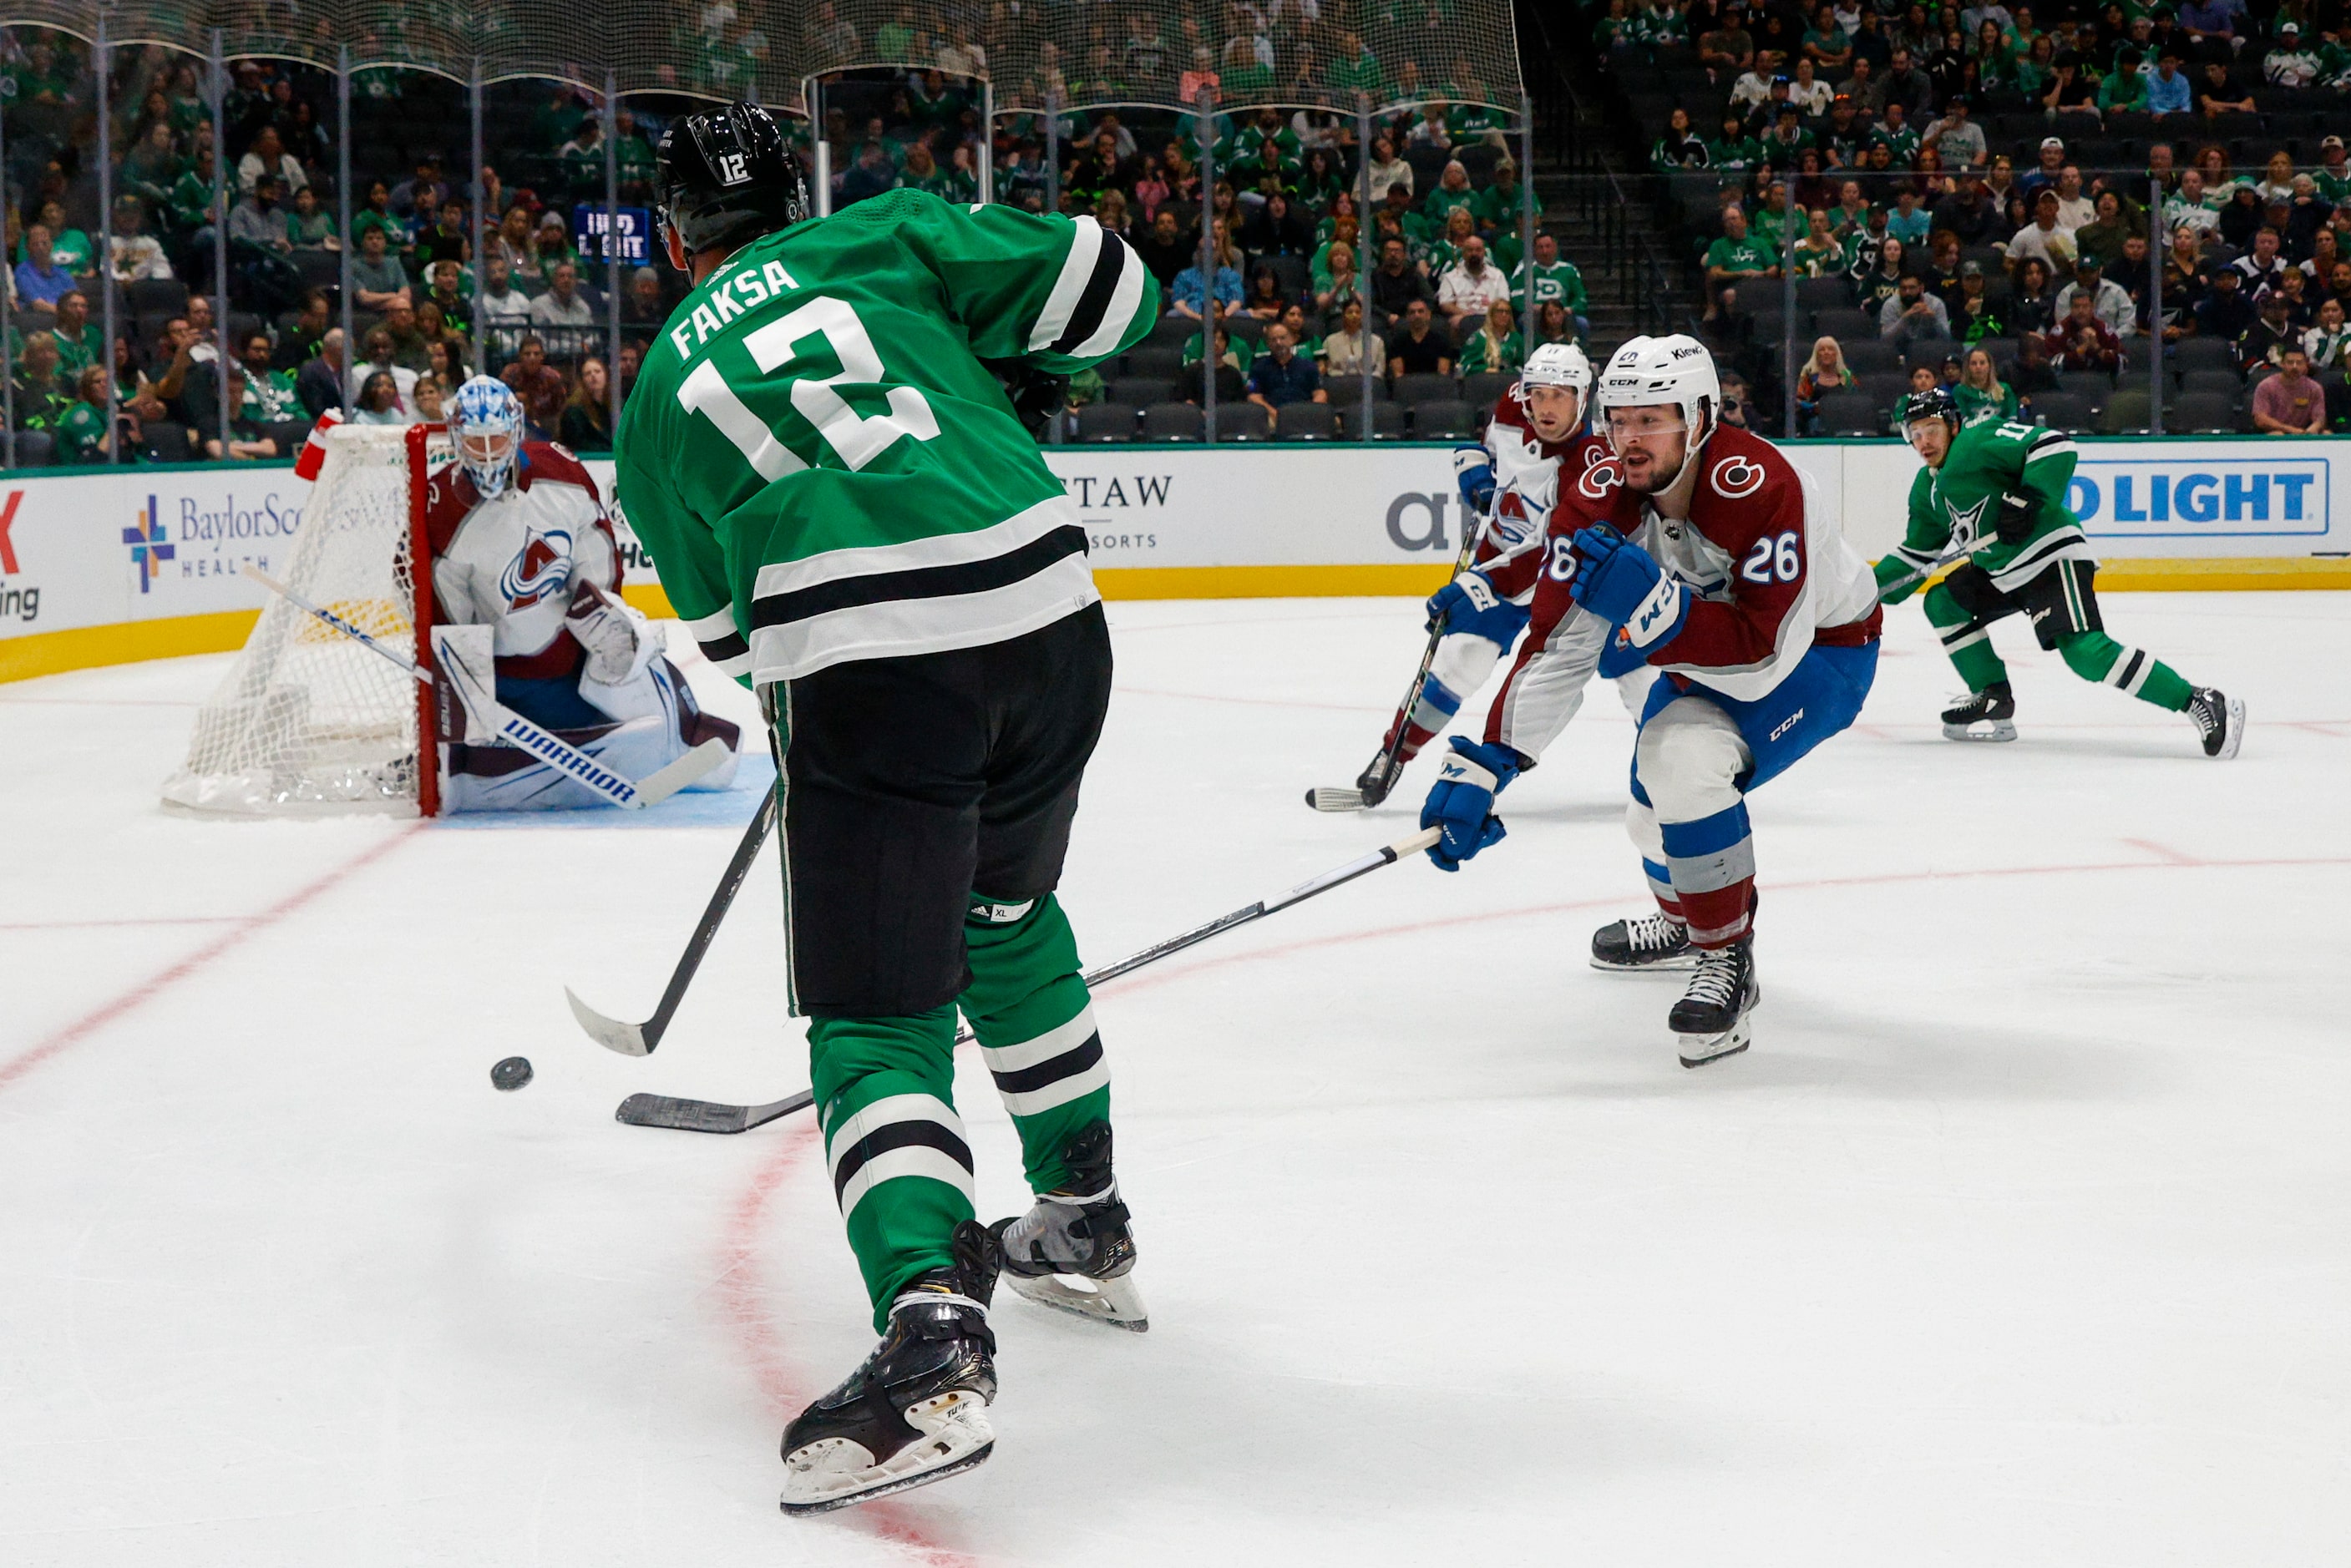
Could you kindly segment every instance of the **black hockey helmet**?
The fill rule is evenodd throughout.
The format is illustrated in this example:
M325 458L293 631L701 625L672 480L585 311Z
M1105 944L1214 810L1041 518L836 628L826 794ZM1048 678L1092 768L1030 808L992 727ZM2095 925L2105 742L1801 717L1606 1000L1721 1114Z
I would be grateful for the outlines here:
M1899 407L1899 426L1905 430L1914 423L1929 419L1939 419L1956 428L1960 421L1955 400L1945 387L1937 387L1906 393Z
M763 108L751 102L734 102L676 119L664 131L658 148L656 189L664 225L677 233L688 254L720 247L734 247L807 219L810 203L801 167L777 120Z

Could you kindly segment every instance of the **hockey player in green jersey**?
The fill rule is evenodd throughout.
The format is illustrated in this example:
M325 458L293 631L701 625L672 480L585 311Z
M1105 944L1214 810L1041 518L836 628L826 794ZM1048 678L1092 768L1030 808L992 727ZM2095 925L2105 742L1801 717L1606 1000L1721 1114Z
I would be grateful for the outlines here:
M988 1457L995 1379L987 1305L999 1267L1024 1295L1131 1330L1145 1327L1126 1211L1112 1175L1108 1075L1071 928L1055 898L1083 771L1102 728L1112 678L1108 636L1078 514L1024 427L1022 410L1058 407L1062 377L1124 350L1156 319L1156 285L1134 251L1089 218L1044 217L901 189L811 220L798 161L764 109L735 103L674 121L658 150L664 244L695 285L648 352L617 435L618 496L680 614L716 666L759 692L778 760L791 1007L808 1019L812 1085L831 1179L883 1338L857 1372L793 1420L784 1438L786 1511L817 1511L944 1479ZM956 1012L969 1021L1019 1136L1035 1207L989 1228L975 1221L973 1157L952 1101Z
M2013 612L2027 614L2042 648L2058 652L2074 672L2191 719L2207 756L2228 760L2239 751L2245 721L2244 704L2210 687L2195 687L2149 653L2116 643L2104 630L2093 585L2095 569L2079 521L2065 504L2078 450L2064 432L2018 423L1986 421L1964 429L1949 391L1934 389L1907 395L1902 408L1904 434L1926 463L1910 489L1907 537L1876 566L1884 604L1900 603L1941 556L1965 550L1969 558L1925 595L1924 609L1971 695L1941 715L1945 736L1958 740L2015 740L2014 699L2003 664L1989 641L1991 623Z

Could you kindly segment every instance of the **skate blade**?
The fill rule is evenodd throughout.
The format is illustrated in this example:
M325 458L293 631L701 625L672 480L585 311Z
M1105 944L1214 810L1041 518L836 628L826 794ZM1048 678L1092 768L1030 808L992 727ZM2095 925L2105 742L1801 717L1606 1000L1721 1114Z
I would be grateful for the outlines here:
M2017 732L2012 721L1980 721L1974 725L1945 724L1941 732L1947 740L1986 742L2014 742L2017 738Z
M1342 787L1312 787L1306 792L1306 803L1315 811L1334 813L1361 811L1367 808L1361 789Z
M1592 968L1605 972L1629 973L1645 972L1670 972L1693 971L1698 967L1698 954L1694 950L1686 954L1644 962L1613 962L1593 955L1589 960Z
M2211 756L2213 761L2232 760L2238 755L2243 737L2246 710L2244 701L2241 699L2228 699L2226 705L2226 727L2222 747Z
M1751 1042L1751 1027L1749 1020L1742 1016L1730 1031L1716 1035L1676 1035L1679 1063L1686 1068L1695 1068L1747 1050Z
M1078 1276L1048 1275L1031 1278L1006 1272L1001 1281L1024 1299L1050 1308L1136 1333L1148 1331L1147 1312L1131 1273L1108 1280L1095 1281Z
M788 1476L779 1505L789 1515L813 1514L843 1508L942 1480L977 1467L991 1456L994 1438L985 1401L969 1390L954 1390L908 1407L903 1415L923 1436L877 1465L863 1447L846 1438L826 1438L787 1455Z

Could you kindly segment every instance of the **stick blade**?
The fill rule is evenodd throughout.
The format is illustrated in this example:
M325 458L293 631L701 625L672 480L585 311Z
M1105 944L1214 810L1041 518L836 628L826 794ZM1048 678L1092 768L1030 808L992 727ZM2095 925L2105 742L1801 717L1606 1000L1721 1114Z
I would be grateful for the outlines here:
M628 1125L723 1135L738 1134L812 1105L812 1093L802 1091L783 1100L758 1106L733 1105L641 1093L628 1096L615 1111L616 1120Z
M714 738L698 745L634 785L639 807L653 805L688 786L723 764L734 753L726 742Z
M1306 803L1315 811L1333 813L1355 812L1366 809L1362 791L1353 787L1318 787L1308 789L1305 795Z
M608 1049L624 1055L641 1057L649 1055L658 1044L660 1036L658 1030L648 1037L645 1026L620 1022L607 1017L589 1006L567 986L565 994L574 1017L590 1037Z

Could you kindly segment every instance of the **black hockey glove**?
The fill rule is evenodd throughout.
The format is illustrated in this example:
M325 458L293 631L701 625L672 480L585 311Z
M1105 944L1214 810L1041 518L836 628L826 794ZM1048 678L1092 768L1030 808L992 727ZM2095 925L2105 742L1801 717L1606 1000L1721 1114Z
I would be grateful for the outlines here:
M2013 545L2022 543L2031 535L2038 519L2041 504L2038 498L2030 494L2003 493L1994 533L2001 543Z
M1016 414L1033 439L1043 443L1052 419L1060 412L1066 403L1068 378L1048 372L1018 359L987 360L987 367L998 378Z

